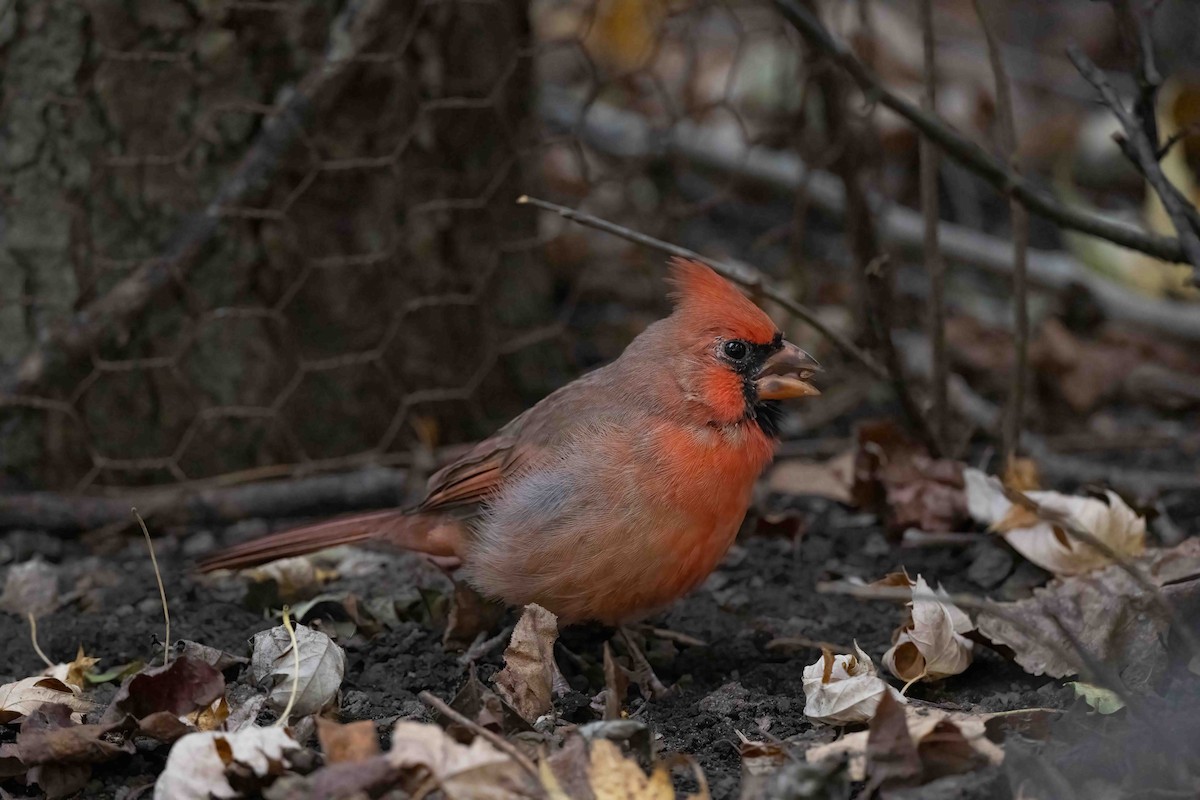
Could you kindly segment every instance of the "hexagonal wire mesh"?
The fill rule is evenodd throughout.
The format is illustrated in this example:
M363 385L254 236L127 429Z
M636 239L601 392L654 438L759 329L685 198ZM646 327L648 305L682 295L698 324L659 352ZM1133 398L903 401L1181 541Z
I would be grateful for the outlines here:
M6 195L0 285L0 462L10 485L78 491L220 479L225 481L405 461L413 446L463 442L488 432L581 370L612 358L647 321L663 310L660 256L513 204L528 191L715 255L743 256L779 273L799 264L800 213L745 192L736 177L712 171L652 144L682 126L728 140L812 153L821 147L804 123L805 83L800 43L765 4L690 0L500 0L400 3L318 0L287 2L149 0L137 3L9 5L5 115L10 125L0 171ZM82 312L101 322L80 333Z

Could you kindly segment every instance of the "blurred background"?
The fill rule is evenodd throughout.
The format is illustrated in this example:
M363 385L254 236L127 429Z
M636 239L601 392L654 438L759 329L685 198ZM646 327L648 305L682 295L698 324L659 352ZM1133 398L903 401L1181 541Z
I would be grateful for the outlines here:
M888 322L916 393L927 376L929 279L923 263L917 134L909 123L844 81L769 2L732 0L449 0L395 3L366 0L13 0L0 6L0 490L102 497L161 487L195 490L380 467L428 469L446 450L481 437L573 376L613 358L648 322L665 312L664 255L516 202L523 193L547 199L727 261L754 265L836 331L871 348L872 318L854 238L864 215L846 211L847 159L862 181L891 283ZM1023 423L1054 455L1196 478L1200 319L1190 269L1067 231L1037 215L1030 220L1030 365ZM1134 92L1134 55L1109 3L999 0L983 4L1010 75L1020 168L1047 194L1166 235L1175 231L1111 136L1119 126L1064 54L1073 42L1106 71L1119 93ZM1014 365L1009 201L968 168L943 157L936 174L946 276L948 365L971 399L1002 408ZM1189 134L1200 115L1200 8L1187 0L1161 0L1146 21L1162 82L1156 112L1163 139L1179 134L1162 167L1185 195L1195 197L1200 138ZM986 152L1007 159L984 34L971 1L937 0L938 114ZM823 396L787 422L791 453L834 453L856 415L901 415L890 388L775 304L764 303L790 336L827 364ZM922 32L915 1L824 2L823 21L892 90L917 102L922 95ZM985 414L959 414L949 427L948 450L999 441Z

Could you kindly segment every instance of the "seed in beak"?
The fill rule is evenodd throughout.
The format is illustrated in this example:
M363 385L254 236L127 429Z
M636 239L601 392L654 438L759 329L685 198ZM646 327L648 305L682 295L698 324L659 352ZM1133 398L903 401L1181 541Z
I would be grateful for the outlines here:
M819 363L809 354L790 342L785 341L782 348L773 355L764 363L755 380L755 386L759 398L763 400L781 400L820 395L820 391L806 380L821 369Z

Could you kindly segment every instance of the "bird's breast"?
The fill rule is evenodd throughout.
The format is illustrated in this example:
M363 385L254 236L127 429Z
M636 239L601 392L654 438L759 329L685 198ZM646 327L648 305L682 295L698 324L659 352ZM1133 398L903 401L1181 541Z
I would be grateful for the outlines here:
M587 433L555 457L520 476L500 494L479 526L466 569L479 588L512 604L540 603L568 622L589 619L619 622L665 605L694 588L717 566L734 539L748 506L754 482L771 458L774 444L753 424L732 429L654 421L637 427L606 427Z

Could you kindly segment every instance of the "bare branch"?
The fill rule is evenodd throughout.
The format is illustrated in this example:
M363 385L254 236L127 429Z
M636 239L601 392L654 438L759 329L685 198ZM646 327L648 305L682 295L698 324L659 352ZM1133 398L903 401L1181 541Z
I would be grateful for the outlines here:
M939 457L942 453L942 444L914 393L893 339L894 281L889 257L882 247L869 195L863 184L861 173L868 151L861 134L851 125L844 77L836 71L826 69L817 71L815 79L820 92L828 141L838 149L831 167L844 187L846 235L860 278L866 328L870 344L880 352L894 392L909 424L932 454Z
M557 213L565 219L612 234L631 242L671 255L694 260L706 264L728 279L779 304L815 329L845 354L856 360L878 378L887 380L888 372L868 354L851 341L823 323L812 310L794 300L781 290L771 285L760 271L746 266L737 266L706 257L689 249L660 240L600 218L547 201L523 195L517 202Z
M1184 256L1181 260L1193 267L1193 283L1200 287L1200 236L1196 235L1200 227L1200 211L1165 177L1158 159L1158 147L1148 139L1145 132L1134 117L1125 107L1102 71L1078 47L1070 46L1067 54L1081 74L1096 90L1103 104L1110 109L1120 122L1125 135L1116 137L1119 147L1144 177L1158 196L1176 231Z
M665 131L653 128L643 115L601 102L584 103L567 91L545 86L539 99L539 112L546 123L557 130L573 132L590 147L611 158L645 159L666 158L680 159L696 167L779 193L793 200L799 187L804 186L811 207L845 218L848 213L843 185L836 176L807 165L793 153L729 140L706 127L683 119ZM1186 341L1200 342L1200 317L1192 304L1149 297L1132 291L1090 269L1067 252L1028 249L1028 280L1032 288L1054 291L1086 291L1107 316ZM944 220L940 225L940 245L944 258L1010 278L1013 271L1012 242ZM905 255L921 256L923 241L923 221L919 212L871 195L883 242Z
M1161 236L1076 207L1065 205L1034 186L1027 178L1013 172L1004 163L952 128L941 118L929 115L885 86L875 74L864 66L845 44L833 37L815 15L795 0L772 0L785 19L797 29L812 46L825 53L847 72L870 99L874 99L906 119L924 135L937 143L943 151L1002 192L1015 198L1030 211L1053 221L1063 227L1098 237L1169 262L1191 263L1179 239Z
M1002 454L1005 462L1016 456L1022 427L1028 365L1029 333L1027 266L1029 227L1028 214L1024 207L1014 199L1010 199L1010 211L1013 245L1013 294L1016 356L1002 438ZM988 21L981 0L974 0L975 9L985 36L994 82L1001 129L1002 149L1014 174L1020 174L1019 150L1010 81L1007 74L1000 45Z
M924 259L930 282L929 335L933 346L932 403L932 428L943 451L949 440L949 411L947 401L947 383L948 363L945 326L945 265L939 248L939 199L938 195L939 151L935 143L923 135L919 145L921 207L924 220ZM924 44L924 92L921 107L932 116L937 114L936 95L936 46L933 21L932 0L921 0L920 15Z

